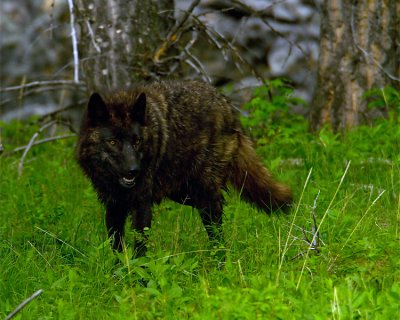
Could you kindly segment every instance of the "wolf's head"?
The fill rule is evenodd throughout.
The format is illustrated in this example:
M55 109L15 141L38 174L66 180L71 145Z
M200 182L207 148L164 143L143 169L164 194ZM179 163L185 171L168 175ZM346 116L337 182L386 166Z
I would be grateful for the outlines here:
M80 162L85 171L92 177L98 176L111 178L115 182L126 188L131 188L135 185L137 177L140 175L141 166L141 162L143 158L143 129L146 125L145 117L146 101L146 94L142 93L135 98L129 97L120 97L116 96L109 100L105 100L97 93L93 93L90 97L86 113L84 117L83 128L81 132L81 143L78 151Z

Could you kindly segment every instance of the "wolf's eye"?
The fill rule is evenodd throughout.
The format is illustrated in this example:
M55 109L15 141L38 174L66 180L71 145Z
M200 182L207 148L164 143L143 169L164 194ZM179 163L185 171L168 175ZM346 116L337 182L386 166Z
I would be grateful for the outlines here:
M117 145L117 140L113 139L109 139L108 142L109 145L113 146Z
M139 145L141 142L142 141L140 137L134 137L132 143L133 146L135 147L139 146Z

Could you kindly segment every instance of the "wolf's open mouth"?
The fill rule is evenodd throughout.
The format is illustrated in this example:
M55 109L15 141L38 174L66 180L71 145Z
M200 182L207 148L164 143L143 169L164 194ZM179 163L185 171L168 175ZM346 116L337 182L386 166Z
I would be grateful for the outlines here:
M129 177L124 177L120 178L120 181L119 179L121 185L128 188L133 187L135 184L135 177L131 177L131 176Z

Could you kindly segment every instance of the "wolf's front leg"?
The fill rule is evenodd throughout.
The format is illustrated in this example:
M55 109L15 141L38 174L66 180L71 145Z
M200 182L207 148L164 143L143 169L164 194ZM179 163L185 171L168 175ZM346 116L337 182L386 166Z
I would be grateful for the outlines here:
M134 217L132 217L132 227L139 233L139 237L140 238L136 237L135 242L135 246L136 256L140 257L145 255L146 251L146 245L148 237L146 230L151 227L152 216L151 205L144 205L136 209Z
M106 224L108 235L112 240L112 248L118 251L122 251L123 247L124 226L128 211L127 209L118 205L114 203L108 203L106 207Z

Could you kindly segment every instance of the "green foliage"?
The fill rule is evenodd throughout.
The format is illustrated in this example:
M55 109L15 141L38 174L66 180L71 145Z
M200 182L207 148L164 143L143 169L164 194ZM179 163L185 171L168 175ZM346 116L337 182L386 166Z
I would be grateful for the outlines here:
M306 121L288 115L289 103L275 97L282 105L274 109L270 102L258 101L259 105L275 114L274 122L262 114L257 115L275 128L272 132L265 126L256 126L256 121L249 116L253 130L261 141L258 150L274 173L293 187L296 201L291 214L266 216L240 200L237 194L230 192L226 195L224 222L226 261L221 268L213 248L209 248L206 234L196 210L166 201L154 209L154 222L150 234L148 256L133 259L131 245L124 253L116 255L109 249L104 222L104 210L99 204L90 184L83 176L74 160L73 140L61 140L33 147L26 159L22 176L17 178L17 168L21 153L0 158L0 216L3 223L0 227L0 317L4 318L19 304L38 289L43 289L43 294L28 305L15 319L354 319L394 319L398 316L400 295L400 252L398 243L400 214L400 127L391 121L380 121L375 127L360 127L345 134L334 134L326 127L316 136L308 134ZM14 123L3 125L2 136L6 152L18 145L27 143L38 126ZM315 214L320 236L317 250L310 250L313 224L312 210ZM128 242L133 237L133 233L128 231Z
M277 79L271 81L266 85L255 89L253 97L248 103L244 105L244 109L249 113L247 117L242 117L242 123L252 137L257 140L259 145L265 144L269 143L272 138L279 136L284 136L288 139L295 139L298 132L303 132L307 124L303 117L295 114L291 112L293 107L303 105L305 101L293 96L293 89L286 85L284 81Z
M387 86L383 88L375 88L368 91L364 94L364 98L366 98L368 102L368 107L372 109L374 108L388 111L391 120L398 123L400 119L400 91L392 86Z

